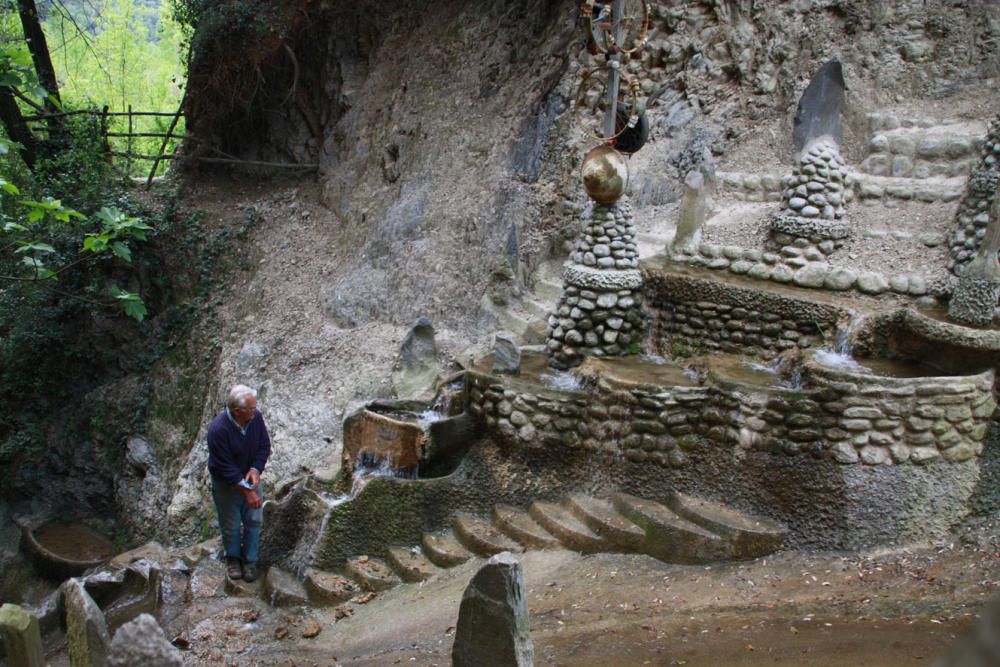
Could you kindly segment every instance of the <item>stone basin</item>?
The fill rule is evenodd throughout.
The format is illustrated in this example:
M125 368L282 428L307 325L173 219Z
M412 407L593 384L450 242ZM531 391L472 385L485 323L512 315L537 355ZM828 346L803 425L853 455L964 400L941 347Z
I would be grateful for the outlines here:
M897 317L895 326L891 328L887 337L887 344L890 354L907 358L923 359L945 374L962 374L980 371L1000 365L1000 329L980 329L964 326L947 321L943 313L935 310L907 308Z
M693 386L697 383L695 374L683 366L661 358L641 355L629 355L620 357L588 357L575 372L578 377L597 380L603 380L616 387L625 388L648 386Z
M83 574L87 570L103 564L115 554L114 544L103 535L81 523L68 524L60 522L50 521L33 527L24 527L22 534L22 547L30 557L40 571L46 576L59 580Z
M404 474L410 472L416 474L420 461L427 459L428 434L417 418L420 413L406 410L404 406L400 406L376 402L348 417L344 423L343 467L351 471L359 465L373 466L383 463Z
M355 472L361 467L369 470L380 467L390 471L393 476L408 478L439 476L448 474L457 464L475 438L476 424L463 412L452 414L462 407L464 393L459 392L446 400L437 400L434 405L411 401L374 401L345 419L342 470Z

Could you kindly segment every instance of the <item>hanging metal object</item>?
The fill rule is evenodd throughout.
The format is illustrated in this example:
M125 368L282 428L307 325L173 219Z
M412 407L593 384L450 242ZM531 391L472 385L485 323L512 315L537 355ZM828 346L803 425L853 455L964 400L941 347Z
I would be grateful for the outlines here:
M582 8L582 12L590 42L598 52L606 55L619 53L632 54L643 47L648 37L649 27L649 4L643 0L627 0L623 3L624 9L619 18L620 36L613 23L612 2L599 2L588 0Z
M616 107L616 116L621 117L621 110L635 110L639 108L639 81L609 64L590 70L584 70L578 89L574 107L574 117L577 123L588 135L605 142L614 140L631 127L635 127L639 122L639 114L625 111L625 123L616 123L613 131L607 133L604 120L609 106L610 82L612 71L627 80L624 92L620 86Z

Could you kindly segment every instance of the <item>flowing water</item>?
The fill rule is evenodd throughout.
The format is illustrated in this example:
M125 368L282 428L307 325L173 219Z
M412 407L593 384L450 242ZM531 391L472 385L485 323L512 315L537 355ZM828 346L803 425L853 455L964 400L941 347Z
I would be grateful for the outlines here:
M299 576L304 576L305 569L313 564L317 547L324 534L333 510L337 507L357 497L360 493L371 480L378 477L416 478L416 474L404 473L393 468L388 460L375 461L362 456L352 473L352 485L349 493L337 495L322 491L316 494L325 504L324 514L311 545L306 553L305 561L298 569Z
M558 371L554 370L549 373L542 374L538 378L546 385L560 390L577 391L583 390L584 386L582 379L576 376L570 371Z
M813 357L817 363L832 369L865 373L872 373L871 367L859 363L853 356L854 340L864 320L864 316L850 310L848 320L838 325L834 342L832 347L828 345L815 350Z

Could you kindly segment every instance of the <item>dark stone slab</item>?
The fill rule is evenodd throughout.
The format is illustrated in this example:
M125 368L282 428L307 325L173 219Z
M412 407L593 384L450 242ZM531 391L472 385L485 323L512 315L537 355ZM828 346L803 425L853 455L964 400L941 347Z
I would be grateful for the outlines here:
M494 358L493 373L519 374L521 362L521 352L515 341L512 334L506 332L496 333L494 348Z
M824 136L829 136L839 145L841 137L840 108L846 88L841 63L835 59L824 64L814 76L799 101L794 121L793 138L794 147L797 155L815 139Z
M452 666L457 667L479 667L483 665L528 667L533 664L533 650L530 638L528 613L524 592L523 574L520 564L511 554L504 552L493 557L476 574L466 589L461 603L452 653Z

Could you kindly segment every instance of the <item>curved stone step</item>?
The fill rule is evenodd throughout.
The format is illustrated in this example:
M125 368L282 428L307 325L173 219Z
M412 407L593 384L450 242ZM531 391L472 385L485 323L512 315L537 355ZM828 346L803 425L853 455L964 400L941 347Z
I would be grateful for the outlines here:
M627 552L640 550L645 538L645 531L633 522L618 512L610 502L581 493L570 493L563 497L562 503L589 528L606 541L610 548Z
M453 518L453 530L456 537L463 546L473 553L479 556L488 557L504 551L519 553L523 551L521 545L505 535L501 530L485 520L466 514L459 514Z
M403 581L412 583L425 581L436 573L438 568L423 555L417 547L408 548L404 547L390 547L387 553L387 561L390 566Z
M528 513L506 505L498 505L494 507L492 518L495 525L507 535L526 547L539 549L556 548L562 547L560 541L548 532L531 517Z
M646 537L642 547L642 552L666 562L694 564L724 560L729 557L730 547L728 541L679 516L663 504L622 493L613 494L612 501L615 507L626 516L645 530Z
M348 560L345 567L345 574L367 591L382 591L391 588L400 583L399 579L390 567L380 560L371 558L367 556L359 556Z
M421 544L424 554L435 565L445 568L453 567L466 561L473 556L455 537L451 530L440 533L423 533Z
M675 492L668 498L667 505L680 516L712 532L727 538L731 548L730 556L737 559L752 559L779 550L787 533L787 528L777 522L766 519L754 517L738 512L719 504Z
M544 278L535 282L534 293L539 300L553 304L557 303L563 287L562 282L552 279Z
M349 600L360 592L360 587L352 580L334 573L311 569L306 572L304 585L311 603L317 606L329 606L341 604Z
M593 553L608 550L607 542L576 518L571 511L564 507L554 503L535 501L529 506L529 514L550 533L555 536L568 548L586 553Z
M555 304L548 304L526 295L521 297L519 304L524 312L536 320L548 321L547 319L554 309Z

